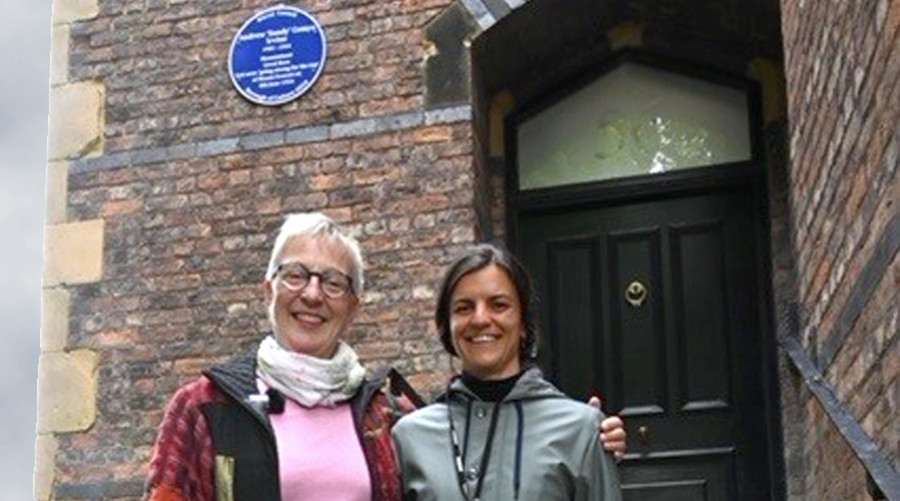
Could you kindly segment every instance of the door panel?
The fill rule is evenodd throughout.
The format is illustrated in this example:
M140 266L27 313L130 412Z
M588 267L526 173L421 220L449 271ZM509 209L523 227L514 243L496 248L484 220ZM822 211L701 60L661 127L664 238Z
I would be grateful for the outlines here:
M519 215L516 248L534 278L540 301L542 335L541 362L549 377L571 396L582 400L593 394L602 394L608 411L625 416L629 434L629 453L621 469L627 499L691 499L759 501L767 499L767 474L760 366L760 330L753 205L749 190L734 190L621 205Z
M551 307L551 311L563 311L564 305L573 305L564 311L572 313L552 317L553 331L562 333L557 344L575 348L594 357L603 356L602 339L592 336L592 328L598 322L597 313L590 303L591 294L582 291L590 291L593 285L590 273L585 273L597 259L596 248L588 241L573 240L559 243L550 243L548 250L553 279L549 285L553 291L550 296L555 303ZM575 356L565 350L556 350L553 362L555 369L560 376L560 383L576 392L589 393L593 386L590 382L580 376L593 371L593 363L590 356Z
M726 286L724 255L724 224L722 219L710 222L674 225L671 229L671 245L674 311L676 318L676 333L678 345L679 408L684 411L726 408L731 399L729 361L727 311L728 292Z
M665 377L665 341L663 334L662 302L657 299L658 295L648 289L649 284L661 283L660 268L660 228L654 227L622 232L611 232L606 239L609 252L609 269L610 283L609 308L611 312L611 323L610 336L615 347L610 362L615 370L612 387L618 392L616 401L621 403L620 413L624 416L651 415L663 413L668 401ZM641 284L644 298L638 306L620 307L628 287L632 282ZM635 281L635 277L646 277L643 282Z
M623 485L623 501L712 501L726 499L735 499L735 470L734 451L729 449L718 449L679 455L659 455L646 460L644 468L632 475L630 481Z

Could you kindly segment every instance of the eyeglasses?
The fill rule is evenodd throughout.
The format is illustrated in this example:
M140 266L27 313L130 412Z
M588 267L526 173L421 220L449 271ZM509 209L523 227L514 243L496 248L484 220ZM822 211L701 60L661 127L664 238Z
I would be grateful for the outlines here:
M295 292L303 290L309 284L311 277L315 276L319 278L319 286L326 296L333 299L340 298L349 292L353 293L353 286L351 278L346 274L331 268L316 272L312 271L300 262L281 263L276 269L274 275L279 278L286 288Z

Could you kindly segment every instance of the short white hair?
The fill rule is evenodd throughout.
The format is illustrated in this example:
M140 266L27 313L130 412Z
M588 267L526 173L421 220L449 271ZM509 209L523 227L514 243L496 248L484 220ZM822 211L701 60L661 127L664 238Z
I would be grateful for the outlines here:
M349 271L354 293L359 297L363 291L364 283L362 254L358 241L329 217L319 212L308 212L304 213L293 213L286 215L285 220L280 229L274 243L265 278L270 281L274 276L284 247L294 237L316 238L331 238L340 245L344 247L351 259L351 267Z

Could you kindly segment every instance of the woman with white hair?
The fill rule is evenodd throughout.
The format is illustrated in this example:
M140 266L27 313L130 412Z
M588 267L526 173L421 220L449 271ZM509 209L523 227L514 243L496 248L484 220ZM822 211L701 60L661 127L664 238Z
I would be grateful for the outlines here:
M401 499L399 473L389 431L402 412L397 398L384 391L385 372L368 376L351 347L342 340L357 312L364 285L362 256L357 242L326 216L319 213L289 214L276 239L263 286L272 332L252 352L205 371L198 379L179 389L169 404L159 432L150 466L145 499L152 501L272 500L337 501L396 501ZM620 421L612 422L610 448L624 450L624 435Z

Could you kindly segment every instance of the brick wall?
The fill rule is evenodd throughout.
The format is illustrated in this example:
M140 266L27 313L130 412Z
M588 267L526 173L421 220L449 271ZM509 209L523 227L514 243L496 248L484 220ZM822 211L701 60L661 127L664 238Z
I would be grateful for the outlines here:
M177 387L206 367L252 346L269 329L260 287L272 242L284 212L322 210L350 228L365 250L367 286L361 313L347 338L371 368L391 362L425 392L442 387L451 368L431 323L435 286L445 266L477 233L471 107L464 102L427 106L424 66L430 54L425 28L450 1L312 1L299 4L322 23L329 41L329 57L320 80L306 96L285 106L270 108L249 104L233 88L225 67L231 37L245 19L271 2L131 2L116 0L56 0L55 10L62 12L76 3L82 14L65 20L53 58L65 57L62 80L98 88L89 116L99 117L96 136L83 138L66 129L58 135L78 140L59 154L56 208L68 225L91 222L97 256L90 280L61 280L47 295L47 305L61 304L58 317L43 323L60 340L52 355L65 363L45 367L85 366L84 411L76 428L49 427L39 441L37 499L139 499L151 448L166 403Z
M797 269L798 299L803 344L842 401L896 468L900 457L900 439L897 426L900 353L898 334L900 263L897 252L900 235L896 203L900 105L900 4L886 0L861 2L782 2L783 28L788 101L791 168L790 179L793 244ZM796 493L810 499L865 499L865 477L843 440L808 393L803 398L802 422L793 429L806 429L802 486Z
M391 361L422 389L442 385L449 367L430 322L435 285L445 265L464 244L474 240L469 125L438 125L356 138L114 169L74 173L69 180L69 212L74 218L105 219L104 278L95 284L71 288L69 347L94 349L100 355L97 420L88 433L59 436L57 497L78 498L100 491L136 494L164 404L178 386L212 361L224 359L254 344L268 328L260 287L274 233L284 212L322 209L353 229L366 252L368 289L362 311L347 339L372 367Z
M69 53L72 77L77 80L101 80L107 84L107 119L104 137L106 153L241 135L299 126L343 121L420 109L423 103L424 88L421 70L427 46L423 26L450 2L446 0L341 1L313 0L296 4L316 17L328 35L328 60L322 76L308 95L275 111L251 104L234 93L226 68L228 47L235 32L254 11L274 4L267 1L147 1L102 0L96 17L71 26Z

